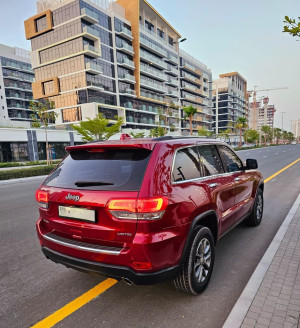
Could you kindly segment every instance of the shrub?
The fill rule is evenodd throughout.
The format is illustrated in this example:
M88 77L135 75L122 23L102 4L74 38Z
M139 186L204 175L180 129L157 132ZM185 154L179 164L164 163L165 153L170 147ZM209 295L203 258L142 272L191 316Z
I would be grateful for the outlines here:
M48 165L50 166L45 166L28 168L24 169L20 168L21 169L8 170L0 171L0 180L4 180L21 178L28 177L36 176L47 175L57 166L55 165Z

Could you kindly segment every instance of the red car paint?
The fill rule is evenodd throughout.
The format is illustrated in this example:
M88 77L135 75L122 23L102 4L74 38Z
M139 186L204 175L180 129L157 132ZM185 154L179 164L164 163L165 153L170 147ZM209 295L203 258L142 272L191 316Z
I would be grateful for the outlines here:
M47 192L48 196L41 194L42 200L48 198L48 208L39 207L40 216L37 222L37 233L43 249L49 251L46 256L60 263L86 271L90 271L88 266L93 263L105 266L105 270L98 273L119 278L126 278L126 272L119 273L118 268L124 268L130 271L132 281L132 275L148 273L147 277L170 268L177 268L184 254L184 249L193 220L198 216L209 211L215 211L217 219L217 229L214 233L216 241L244 217L252 208L258 186L263 183L261 174L256 170L243 170L238 172L226 173L178 183L172 183L171 175L176 150L193 145L224 145L215 141L197 138L161 139L126 139L119 141L110 141L67 147L68 152L88 151L93 154L108 149L145 149L151 151L150 157L139 190L131 191L75 189L48 186L43 183L39 190ZM119 219L113 216L108 207L109 201L113 199L132 199L136 200L162 198L167 200L162 218L150 220L138 219ZM96 216L96 222L89 222L61 217L58 212L58 206L65 206L95 210ZM119 254L96 253L92 251L71 247L67 244L56 243L44 237L50 233L69 241L76 246L76 241L89 245L98 245L112 249L117 248L121 250ZM76 259L76 265L67 264L57 258L52 258L49 254L53 251L63 258ZM89 264L80 265L83 260ZM211 188L211 184L216 184L216 188ZM171 279L175 271L167 277ZM113 271L106 272L107 267ZM80 200L75 200L78 195ZM136 283L148 283L146 281Z

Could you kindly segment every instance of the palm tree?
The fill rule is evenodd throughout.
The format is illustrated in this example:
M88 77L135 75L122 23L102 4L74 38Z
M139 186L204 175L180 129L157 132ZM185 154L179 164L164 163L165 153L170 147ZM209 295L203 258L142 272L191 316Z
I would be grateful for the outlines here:
M278 145L279 141L280 137L281 139L282 134L282 130L279 128L274 128L274 136L276 139L276 145Z
M193 117L197 111L197 108L194 107L190 105L191 106L184 107L183 110L184 111L186 115L187 116L184 116L189 118L190 130L190 135L192 135L192 123Z
M270 134L271 132L271 128L269 126L265 125L261 127L261 130L264 134L264 143L266 146L267 138Z
M240 135L239 142L239 147L242 147L242 134L243 130L247 128L248 127L247 120L245 117L238 117L235 125L235 128L239 130L239 137Z

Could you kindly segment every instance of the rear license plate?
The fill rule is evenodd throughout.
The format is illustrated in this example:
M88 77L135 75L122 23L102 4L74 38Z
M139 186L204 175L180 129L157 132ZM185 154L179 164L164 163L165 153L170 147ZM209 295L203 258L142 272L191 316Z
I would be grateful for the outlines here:
M91 222L95 222L95 212L96 211L87 209L71 207L59 206L59 216L61 217L70 218L87 221Z

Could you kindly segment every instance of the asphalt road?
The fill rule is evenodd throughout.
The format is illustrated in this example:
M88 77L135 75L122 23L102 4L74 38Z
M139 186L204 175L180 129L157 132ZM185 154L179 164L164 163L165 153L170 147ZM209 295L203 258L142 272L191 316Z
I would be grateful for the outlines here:
M197 297L187 295L177 292L169 282L152 286L128 286L123 282L119 282L104 293L59 323L54 327L88 327L115 328L131 327L135 328L186 327L207 327L216 328L221 327L296 198L300 190L300 161L266 184L265 189L265 206L262 224L256 228L250 228L242 224L222 238L216 248L216 260L213 274L209 286L205 292ZM34 193L41 181L35 181L17 184L0 186L0 328L30 327L93 287L106 278L89 275L72 270L48 261L41 252L35 230L35 223L38 213ZM266 178L300 157L300 145L286 145L254 150L243 150L238 153L243 159L254 158L258 159L259 168Z

